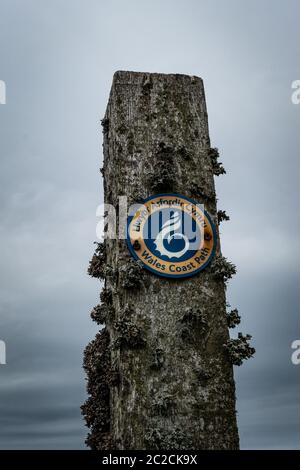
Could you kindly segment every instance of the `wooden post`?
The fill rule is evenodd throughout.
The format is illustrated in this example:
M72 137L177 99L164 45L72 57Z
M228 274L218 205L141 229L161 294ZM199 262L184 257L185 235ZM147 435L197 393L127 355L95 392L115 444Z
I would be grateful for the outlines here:
M98 246L89 268L89 274L104 280L100 304L92 311L92 318L105 326L86 349L84 365L88 375L88 391L90 396L82 409L91 430L86 444L95 449L237 449L239 445L235 406L235 388L232 363L238 363L236 357L244 356L238 346L244 340L249 358L253 352L242 335L239 344L230 342L228 327L240 322L236 311L227 314L225 296L226 282L235 272L235 267L221 256L218 229L215 259L202 271L192 278L170 279L156 276L143 268L132 257L124 239L108 239ZM214 176L226 172L218 161L217 149L211 149L203 82L199 77L129 72L115 72L106 114L102 122L104 135L104 186L106 203L118 208L119 196L127 196L129 205L159 193L179 193L203 204L215 225L227 217L225 213L217 210Z

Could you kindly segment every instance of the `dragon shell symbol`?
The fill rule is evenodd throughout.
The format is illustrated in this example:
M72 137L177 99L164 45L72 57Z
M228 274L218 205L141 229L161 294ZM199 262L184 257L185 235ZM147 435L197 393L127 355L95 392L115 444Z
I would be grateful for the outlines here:
M183 234L179 232L176 232L171 235L171 232L173 232L181 227L181 222L179 213L176 211L163 225L161 231L158 233L154 243L157 249L161 255L170 258L179 258L187 252L189 248L189 241L187 237ZM169 244L173 239L184 239L185 245L183 249L176 252L172 252L166 249L164 245L164 241L166 238Z

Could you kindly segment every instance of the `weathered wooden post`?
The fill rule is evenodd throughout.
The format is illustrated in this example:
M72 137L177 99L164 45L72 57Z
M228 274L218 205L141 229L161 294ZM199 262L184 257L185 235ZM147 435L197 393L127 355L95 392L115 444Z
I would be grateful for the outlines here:
M167 270L175 269L166 261L164 273L152 273L134 259L143 259L144 248L150 247L141 238L134 240L129 237L129 250L125 239L106 239L104 244L99 244L89 267L89 274L104 280L100 304L92 311L92 318L100 324L106 325L86 349L84 365L88 375L88 391L90 395L82 410L91 431L86 444L95 449L237 449L239 445L235 406L235 389L232 364L239 364L254 352L247 342L250 337L241 335L236 339L230 341L228 327L234 327L240 320L236 309L226 313L226 282L235 272L235 267L221 255L218 231L218 224L228 216L222 211L217 211L214 176L226 172L218 160L218 152L210 146L204 88L201 78L188 76L127 72L117 72L114 77L106 114L102 122L104 135L104 163L103 167L105 202L118 208L119 196L127 196L129 205L149 198L149 205L162 192L167 203L178 194L178 201L191 200L204 204L207 216L203 241L207 249L199 266L195 261L195 277L184 271L187 277L179 277L170 270L170 277L163 277ZM166 259L167 255L156 259L154 271L162 268L157 259ZM188 263L183 259L181 266Z

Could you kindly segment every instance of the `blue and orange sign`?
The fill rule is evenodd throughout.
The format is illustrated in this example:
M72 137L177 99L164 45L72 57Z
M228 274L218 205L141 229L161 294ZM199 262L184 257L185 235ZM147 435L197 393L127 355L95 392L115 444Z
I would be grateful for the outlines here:
M215 227L208 213L204 210L203 206L184 196L177 194L161 194L149 197L141 203L134 206L128 218L128 225L127 238L128 246L134 258L141 261L145 268L160 276L175 278L189 277L204 269L211 261L215 253L217 240Z

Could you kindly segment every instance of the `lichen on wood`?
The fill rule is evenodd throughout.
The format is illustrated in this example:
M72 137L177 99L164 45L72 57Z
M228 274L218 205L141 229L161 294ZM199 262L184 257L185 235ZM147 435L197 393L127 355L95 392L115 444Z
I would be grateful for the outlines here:
M235 265L229 261L224 256L220 255L217 255L212 263L212 265L213 275L218 279L223 280L225 283L235 275L237 271Z
M214 175L218 176L224 174L226 174L226 171L221 162L219 162L219 152L217 148L209 148L208 150L208 154L211 160L212 167Z
M226 313L227 323L229 328L235 328L241 322L241 318L239 314L238 309L233 309Z
M135 322L132 318L132 312L130 307L126 306L122 312L120 318L114 322L114 329L116 333L116 339L114 340L113 347L116 348L137 348L145 346L146 341L144 336L142 327Z
M88 274L93 277L101 279L105 279L106 259L105 243L96 243L97 245L95 252L89 264L88 270Z
M230 219L231 218L227 215L226 211L222 210L218 210L217 215L218 224L219 224L223 221L229 221Z
M133 289L138 287L141 285L144 271L140 262L133 259L129 259L126 264L122 265L119 270L121 281L121 287L125 289Z
M102 325L106 323L111 316L112 318L114 314L114 310L113 307L106 303L102 303L97 305L96 305L91 312L91 318L97 323Z
M245 359L246 360L252 357L255 353L255 348L250 345L249 342L251 340L252 336L248 334L244 336L242 333L238 333L238 338L228 340L224 346L225 349L233 365L241 366Z
M184 341L194 340L198 340L201 335L207 331L208 326L207 315L198 308L185 307L187 308L183 308L183 312L180 321L179 329L179 333L181 337Z
M151 450L162 450L160 449L169 450L179 450L177 449L185 450L194 449L193 444L191 439L185 434L183 430L176 426L171 432L169 432L162 428L155 428L151 429L146 433L145 438L147 444L147 448Z
M84 368L88 376L88 383L87 390L90 396L81 408L87 424L90 428L90 432L86 440L87 445L92 449L108 449L113 448L112 437L110 430L110 403L109 380L111 370L110 367L110 341L109 334L107 329L103 329L98 333L96 337L87 347L84 354Z

